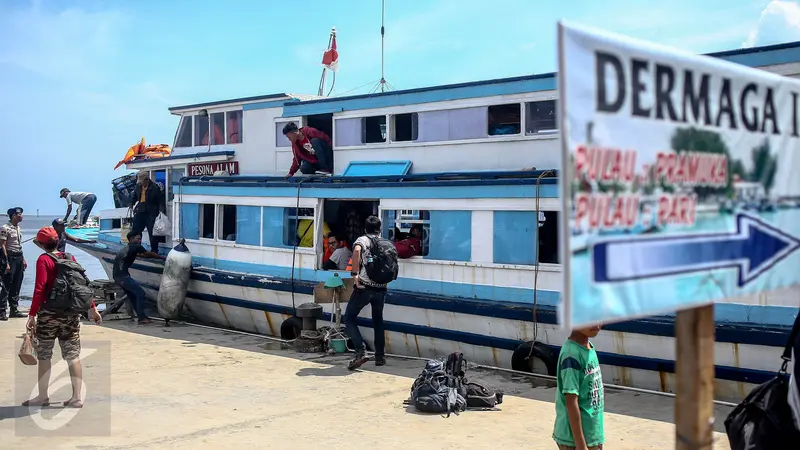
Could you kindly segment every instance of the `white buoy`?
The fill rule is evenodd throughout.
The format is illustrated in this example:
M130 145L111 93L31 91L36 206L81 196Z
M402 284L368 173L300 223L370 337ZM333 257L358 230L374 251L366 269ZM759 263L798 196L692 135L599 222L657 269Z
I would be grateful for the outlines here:
M185 245L185 240L181 239L179 243L168 254L164 266L163 274L157 298L157 304L159 313L166 321L168 327L170 319L178 319L182 310L187 294L188 287L192 266L192 259L190 251Z

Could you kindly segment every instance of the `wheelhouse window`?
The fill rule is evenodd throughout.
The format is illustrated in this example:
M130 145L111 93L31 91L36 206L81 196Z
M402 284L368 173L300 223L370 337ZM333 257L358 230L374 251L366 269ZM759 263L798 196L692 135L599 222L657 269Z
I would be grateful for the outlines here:
M208 133L208 118L199 115L195 115L194 118L194 145L197 146L203 145L207 145Z
M526 103L526 134L552 134L558 131L556 111L556 100L546 100Z
M292 208L285 208L284 235L283 244L290 247L299 247L312 248L314 235L314 208L302 208L298 209Z
M192 126L193 116L182 116L178 129L175 145L176 148L181 147L192 147L192 133L193 129Z
M291 147L291 141L283 134L283 130L286 125L290 123L294 123L297 124L297 121L281 121L275 123L275 131L276 141L275 143L276 147Z
M220 112L211 114L211 124L212 128L211 135L211 145L221 145L225 144L225 113ZM208 146L207 136L203 144Z
M399 142L416 141L418 138L418 113L408 113L406 114L397 114L392 116L392 141Z
M386 126L386 115L381 116L363 117L362 119L362 142L366 144L373 143L381 143L386 142L387 129Z
M521 126L521 106L518 102L513 104L497 105L489 106L487 111L488 135L492 136L501 135L511 135L520 134Z
M237 222L237 209L235 205L219 205L219 217L218 234L217 239L227 241L236 241L237 232L236 228Z
M214 235L216 208L214 204L200 204L199 223L199 237L206 239L214 239Z
M238 110L236 111L230 111L226 112L226 144L238 144L242 143L242 121L243 111Z

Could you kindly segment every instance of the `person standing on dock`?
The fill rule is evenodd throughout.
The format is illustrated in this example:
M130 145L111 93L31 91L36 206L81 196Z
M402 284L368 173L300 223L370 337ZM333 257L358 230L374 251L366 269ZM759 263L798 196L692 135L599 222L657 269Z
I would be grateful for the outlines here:
M283 129L283 133L291 143L292 147L293 157L292 164L286 178L292 177L299 169L303 174L314 175L317 171L329 174L333 172L333 157L332 142L329 136L325 133L312 127L307 126L299 128L294 122L289 122Z
M134 190L134 200L137 202L132 206L133 210L133 222L131 231L141 235L143 230L147 229L152 252L158 253L158 245L164 237L162 236L153 236L153 230L155 222L160 212L166 213L166 205L165 196L160 186L151 180L147 171L140 171L137 175L137 184Z
M66 232L66 227L64 221L60 218L53 220L52 225L55 230L58 234L59 238L57 247L57 251L61 252L65 252L66 248L67 242L82 243L96 243L96 240L87 240L71 236L70 234Z
M154 252L147 251L141 244L141 232L130 231L127 235L128 245L120 249L115 258L112 276L116 284L121 287L130 300L133 308L138 318L138 324L142 325L152 323L151 319L147 317L144 308L144 303L146 298L144 290L140 284L130 276L129 270L138 256L145 258L149 258L165 260L166 258Z
M63 220L67 223L72 210L72 204L78 204L80 213L76 215L78 225L85 225L87 222L93 207L97 199L94 193L82 192L71 192L67 187L60 190L60 197L65 199L68 206L66 214Z
M18 310L19 302L19 295L24 276L24 272L27 268L27 263L23 254L22 241L22 234L19 224L23 219L23 209L18 207L8 209L9 222L0 227L0 248L2 252L0 257L3 261L3 283L5 287L0 295L0 320L7 320L9 316L13 318L21 318L26 316ZM10 313L7 316L6 303L8 303Z
M574 330L561 348L557 366L556 417L554 427L553 437L560 450L602 450L604 442L604 395L601 370L594 345L589 339L596 337L600 330L600 326Z
M375 366L385 366L385 342L383 312L388 283L397 277L398 266L397 253L392 243L380 237L381 221L375 216L370 216L366 219L365 230L366 234L354 241L351 274L354 280L354 287L346 308L344 319L348 336L351 338L356 352L354 359L348 365L348 370L354 370L368 361L362 337L357 324L358 315L365 306L371 305L372 320L374 333Z

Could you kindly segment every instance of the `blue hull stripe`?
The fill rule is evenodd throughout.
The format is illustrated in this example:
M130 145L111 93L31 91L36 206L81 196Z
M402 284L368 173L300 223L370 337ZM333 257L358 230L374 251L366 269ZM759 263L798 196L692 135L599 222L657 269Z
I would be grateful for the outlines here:
M398 306L473 315L484 317L533 322L532 305L518 303L431 295L423 295L416 293L390 290L386 298L386 303ZM718 342L781 347L785 345L791 326L763 326L746 323L716 323L715 335ZM227 272L204 268L193 270L191 277L195 280L213 283L287 292L291 292L292 284L289 279L270 279L268 284L260 280L264 277L237 274L233 275ZM674 316L656 316L648 318L603 325L604 330L665 337L674 337ZM537 319L539 323L557 325L557 316L556 307L543 305L537 308ZM294 285L294 291L299 294L312 295L316 283L307 281L296 281ZM141 271L158 274L162 273L163 268L134 263L133 268ZM741 305L715 305L715 310L724 309ZM276 310L271 312L286 313L284 307L272 305ZM104 262L113 263L113 258L103 257Z
M521 341L463 332L389 321L384 321L385 329L389 331L438 339L474 345L513 351L523 342ZM598 352L598 357L601 363L607 365L661 372L674 373L675 369L674 361L625 355L603 352ZM193 299L249 309L287 315L292 315L292 308L288 307L261 303L211 294L189 292L188 296ZM763 383L775 377L775 372L771 372L725 366L715 366L715 375L717 379L758 384ZM368 328L372 328L372 320L359 317L357 325ZM321 320L331 321L331 313L323 313ZM559 346L548 345L557 355L560 350ZM158 290L157 286L143 285L149 289Z

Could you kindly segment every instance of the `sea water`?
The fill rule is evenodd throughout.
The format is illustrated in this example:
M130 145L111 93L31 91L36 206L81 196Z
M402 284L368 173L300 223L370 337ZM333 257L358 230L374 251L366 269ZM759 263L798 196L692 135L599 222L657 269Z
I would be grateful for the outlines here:
M28 267L24 274L20 295L21 306L29 307L30 303L29 301L33 294L35 283L35 272L36 260L44 252L31 241L23 243L23 253L28 264ZM100 261L74 246L68 241L66 251L72 254L76 259L84 268L89 279L91 280L104 279L109 279L101 265ZM23 241L33 238L40 229L45 226L51 226L54 219L59 218L59 216L44 216L24 215L23 220L20 224L23 236Z

